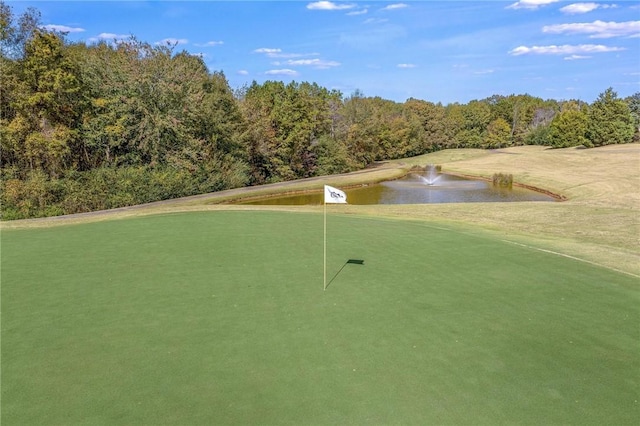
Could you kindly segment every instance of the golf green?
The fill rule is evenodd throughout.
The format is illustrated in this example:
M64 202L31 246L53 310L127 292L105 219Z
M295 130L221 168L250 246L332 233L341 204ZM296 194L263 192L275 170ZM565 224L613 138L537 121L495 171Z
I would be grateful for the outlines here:
M255 211L180 213L38 229L2 231L1 297L2 318L2 424L108 425L291 424L634 424L640 416L640 302L638 279L572 259L509 244L489 236L412 221L387 220L337 214L340 206L332 206L327 221L327 289L323 292L323 218L321 214Z

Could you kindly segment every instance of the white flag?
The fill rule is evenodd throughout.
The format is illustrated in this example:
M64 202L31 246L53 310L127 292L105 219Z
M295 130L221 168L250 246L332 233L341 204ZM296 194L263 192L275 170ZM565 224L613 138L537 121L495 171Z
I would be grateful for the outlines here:
M324 200L325 204L328 203L347 203L347 199L346 194L342 191L331 186L325 185L324 188Z

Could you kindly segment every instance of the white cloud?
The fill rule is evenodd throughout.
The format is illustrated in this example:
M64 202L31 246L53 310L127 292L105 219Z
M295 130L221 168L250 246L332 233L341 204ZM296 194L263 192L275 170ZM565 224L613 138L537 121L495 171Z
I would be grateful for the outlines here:
M592 57L590 56L573 54L573 55L562 58L565 60L577 60L588 59Z
M243 75L244 76L249 75L249 72L246 70L241 70L237 71L238 76L239 75Z
M363 15L368 13L368 9L365 8L365 9L353 11L347 13L348 16L352 16Z
M224 43L223 41L210 41L205 43L199 44L195 44L196 46L201 47L213 47L221 45L225 44Z
M270 70L265 72L265 74L270 75L294 76L296 76L300 74L296 71L291 69L273 69L275 70Z
M628 36L629 37L640 37L640 21L614 22L606 22L598 20L591 23L577 23L561 24L544 26L542 30L545 33L564 34L589 34L589 38L607 38Z
M107 41L118 41L126 39L129 39L132 35L124 34L105 33L101 33L97 36L89 39L90 42Z
M294 66L312 66L317 68L324 69L340 66L340 63L335 61L328 61L315 58L316 59L309 59L291 60L287 61L287 65Z
M597 9L600 6L596 3L591 2L589 3L576 3L560 8L560 11L566 14L581 14L590 12Z
M409 5L402 3L398 3L396 4L392 4L385 7L380 10L395 10L405 8L409 7L407 6Z
M268 55L269 57L286 59L289 58L295 58L313 56L317 56L320 54L316 53L275 53L277 54L272 54Z
M486 70L482 70L474 71L473 74L480 75L482 75L491 74L495 72L493 69L488 69Z
M277 58L286 59L303 57L314 56L318 56L318 53L283 53L281 49L277 48L261 48L253 50L253 53L257 53L264 54L270 58Z
M277 55L281 54L282 50L278 48L258 48L253 51L253 53L265 54L269 57L277 57Z
M516 56L528 54L548 55L569 55L585 53L600 53L620 51L625 50L624 48L616 47L611 47L602 45L585 44L581 45L563 45L533 46L529 47L525 46L520 46L510 51L509 54Z
M52 31L66 33L74 33L83 32L86 30L85 29L77 27L71 27L63 25L49 24L50 25L45 25L41 28L43 28L48 31Z
M327 10L331 11L338 10L344 10L356 8L355 4L336 3L329 1L316 1L318 2L309 3L306 7L310 10Z
M537 9L542 6L544 6L556 2L560 0L521 0L506 7L509 9L528 9L533 10Z
M281 52L281 49L277 48L261 48L253 50L253 53L261 53L270 54L277 53Z
M590 12L594 10L599 9L617 8L618 6L614 4L604 4L592 2L585 3L576 3L560 8L560 11L566 14L573 15L578 14L582 14Z
M186 39L166 38L164 39L154 43L156 45L171 45L169 46L188 44L188 40Z
M397 65L398 68L402 68L406 69L415 68L417 67L417 65L408 63L402 63Z

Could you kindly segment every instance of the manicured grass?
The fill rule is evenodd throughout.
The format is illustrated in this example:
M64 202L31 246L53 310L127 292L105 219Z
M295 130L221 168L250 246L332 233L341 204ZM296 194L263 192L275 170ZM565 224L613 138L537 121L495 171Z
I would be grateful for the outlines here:
M227 211L172 214L55 227L2 231L2 424L125 424L136 425L183 424L634 424L640 416L640 325L638 279L574 260L502 242L494 237L441 228L427 223L334 214L342 206L331 206L328 221L328 290L323 293L322 222L321 214L259 211ZM365 260L363 265L345 264L349 259Z

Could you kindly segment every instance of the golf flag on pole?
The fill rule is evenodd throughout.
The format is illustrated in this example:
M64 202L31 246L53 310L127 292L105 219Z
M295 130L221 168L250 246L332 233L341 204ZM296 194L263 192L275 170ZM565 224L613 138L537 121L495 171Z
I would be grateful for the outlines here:
M342 203L347 204L347 199L346 194L342 191L331 186L325 185L324 188L324 203Z
M327 280L327 272L326 274L327 266L327 254L326 256L327 248L327 231L326 233L327 226L326 213L327 209L326 205L329 203L334 203L347 204L347 198L346 194L342 191L336 188L324 184L324 281L323 290L326 290Z

